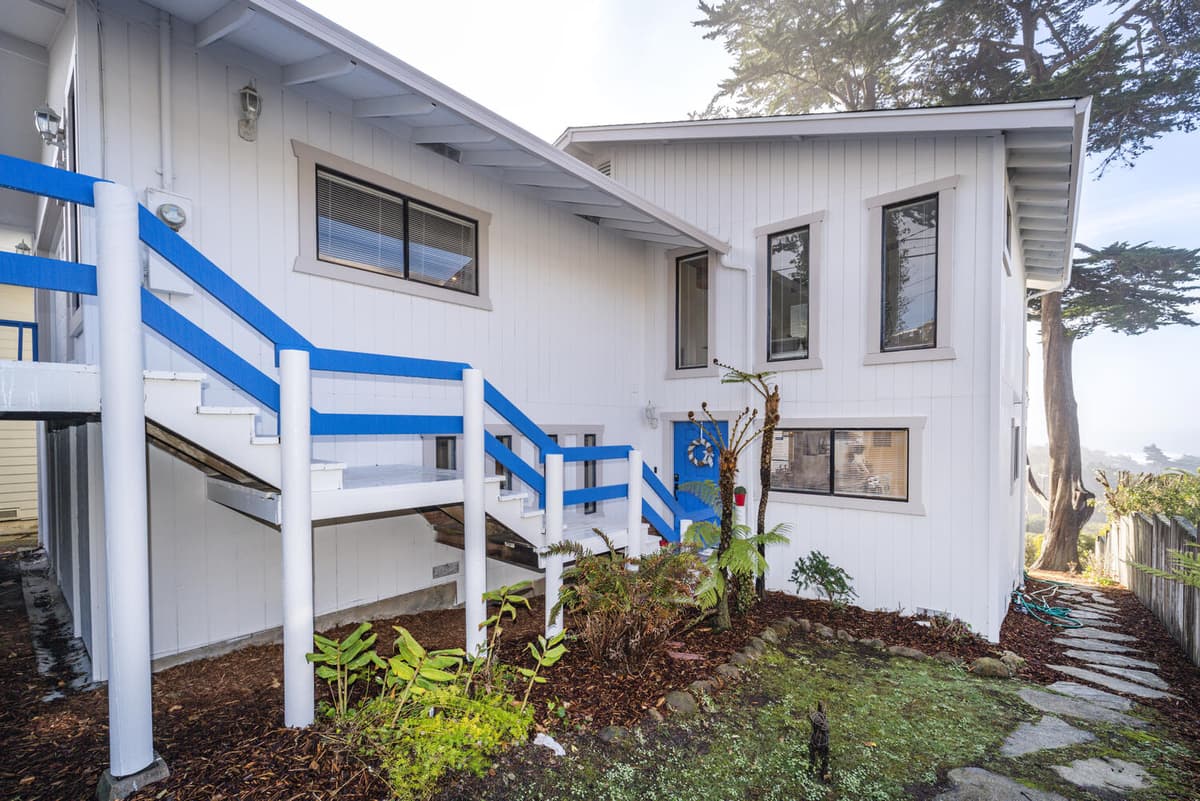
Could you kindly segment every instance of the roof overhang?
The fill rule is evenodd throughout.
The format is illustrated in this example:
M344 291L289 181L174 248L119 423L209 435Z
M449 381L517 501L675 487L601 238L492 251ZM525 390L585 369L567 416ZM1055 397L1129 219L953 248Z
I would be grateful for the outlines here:
M1069 283L1086 147L1091 98L1020 103L748 118L736 118L567 128L555 143L561 150L589 162L608 149L622 144L796 140L825 137L920 136L976 134L1003 136L1006 150L1006 166L1016 202L1013 214L1030 289L1057 290Z
M652 204L596 170L372 44L292 0L142 0L193 27L195 47L234 46L279 71L270 79L304 94L323 99L339 99L349 113L415 144L430 146L471 171L485 175L625 237L665 246L702 247L726 254L729 244Z

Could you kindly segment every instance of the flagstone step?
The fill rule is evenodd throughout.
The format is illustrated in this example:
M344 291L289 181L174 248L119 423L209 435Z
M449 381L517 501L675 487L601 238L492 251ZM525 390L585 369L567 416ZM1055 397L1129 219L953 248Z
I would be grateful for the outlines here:
M1009 757L1021 756L1039 751L1076 745L1093 741L1096 737L1089 732L1072 726L1061 719L1050 715L1045 715L1035 725L1024 721L1013 731L1002 745L1000 750L1002 755Z
M1108 674L1071 666L1047 665L1050 669L1115 691L1142 698L1156 699L1169 697L1174 698L1178 696L1118 678Z
M1131 668L1139 668L1157 671L1158 667L1155 663L1126 656L1100 651L1078 650L1070 649L1065 652L1066 656L1083 661L1100 664Z
M1170 690L1170 685L1156 674L1146 671L1117 666L1102 664L1089 664L1088 668L1094 668L1107 673L1157 689L1165 691Z
M1115 758L1106 757L1077 760L1065 766L1051 766L1053 770L1065 780L1083 788L1101 792L1106 797L1124 797L1123 791L1139 790L1149 786L1150 777L1145 769L1138 764Z
M1059 681L1048 685L1046 689L1058 693L1092 702L1113 710L1123 712L1129 711L1134 704L1131 700L1107 691L1098 688L1069 681Z
M1052 639L1055 643L1073 648L1112 653L1139 653L1136 648L1104 640L1083 638L1069 638L1061 637Z
M1018 696L1028 704L1042 712L1092 721L1124 726L1130 728L1142 728L1147 725L1144 721L1090 700L1027 687L1018 691Z
M1085 627L1070 629L1065 629L1063 632L1066 636L1074 638L1087 638L1105 640L1115 642L1137 642L1137 638L1131 635L1116 632L1112 632L1092 627Z

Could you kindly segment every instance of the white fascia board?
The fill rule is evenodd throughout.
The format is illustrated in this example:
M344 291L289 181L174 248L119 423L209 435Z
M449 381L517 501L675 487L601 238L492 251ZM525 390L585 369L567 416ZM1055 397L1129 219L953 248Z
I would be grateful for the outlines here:
M1072 272L1074 251L1078 224L1080 199L1086 167L1087 133L1089 128L1092 98L1089 96L1076 101L1074 111L1074 150L1075 160L1073 166L1072 180L1069 191L1068 208L1069 221L1068 225L1067 250L1060 289L1065 289L1070 283Z
M676 230L682 235L721 255L729 251L730 245L669 212L655 206L623 186L476 102L293 0L245 0L248 7L271 16L289 27L326 45L356 62L398 82L437 105L457 114L473 125L494 133L517 148L546 162Z
M852 136L897 134L984 133L1017 130L1055 128L1074 129L1077 100L1069 99L1013 104L941 107L749 118L731 118L622 125L569 127L554 143L560 149L583 145L662 141L674 142L700 140L712 141L765 138L778 139L819 136Z

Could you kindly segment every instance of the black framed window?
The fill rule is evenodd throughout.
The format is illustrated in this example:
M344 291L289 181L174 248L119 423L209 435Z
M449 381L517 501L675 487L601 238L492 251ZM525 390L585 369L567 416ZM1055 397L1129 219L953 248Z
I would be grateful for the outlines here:
M675 350L675 369L691 369L707 367L709 362L708 346L709 334L709 268L707 251L682 257L676 259Z
M478 295L478 222L474 220L348 177L319 166L316 173L317 233L317 260L389 275L474 295Z
M597 486L598 470L598 463L593 460L583 462L583 488L592 488ZM597 436L594 434L583 434L583 443L584 447L595 447L597 444ZM583 508L584 514L591 514L597 512L598 504L594 501L584 503Z
M810 225L768 235L767 242L769 270L768 287L768 361L776 361L807 358L809 354L810 280L810 254L811 232Z
M450 436L440 436L435 438L435 468L442 470L457 470L457 444L456 437Z
M512 472L503 466L499 461L494 461L495 473L503 479L500 488L504 491L513 491L513 477ZM511 450L513 439L512 435L497 435L496 438L503 446Z
M938 243L938 195L932 195L883 207L882 212L882 277L881 352L897 351L936 347Z
M909 490L909 429L900 428L851 429L814 428L810 429L780 429L776 433L771 452L772 474L772 490L790 492L899 501L907 501Z

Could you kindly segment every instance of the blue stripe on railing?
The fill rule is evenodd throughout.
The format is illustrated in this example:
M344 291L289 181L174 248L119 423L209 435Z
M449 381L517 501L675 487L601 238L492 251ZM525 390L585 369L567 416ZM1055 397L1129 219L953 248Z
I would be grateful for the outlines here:
M469 364L416 358L363 353L319 348L312 348L310 352L310 369L316 371L340 372L373 375L450 380L461 380L463 370L469 368Z
M535 423L522 412L489 382L485 380L484 385L484 400L493 410L516 428L521 434L532 442L540 450L539 461L544 461L545 453L561 453L562 449Z
M496 437L489 432L485 432L485 452L527 486L535 492L540 500L545 491L545 482L544 477L507 447Z
M11 285L92 295L96 295L96 267L90 265L14 253L0 252L0 283Z
M647 465L643 462L643 478L645 482L668 508L677 521L686 514L679 502L666 487L656 473Z
M346 435L454 435L463 433L463 421L461 416L341 413L324 413L313 410L311 420L311 435Z
M629 453L633 448L628 445L615 445L611 446L595 446L562 448L564 462L598 461L607 460L626 459Z
M97 178L56 168L11 156L0 154L0 187L15 190L88 206L94 206L94 184L102 180Z
M642 515L658 533L660 537L672 542L679 542L679 537L672 526L668 525L663 517L645 500L643 500L642 509Z
M312 349L311 343L255 297L143 206L139 206L139 229L141 241L147 245L235 314L277 346Z
M264 406L274 412L279 410L279 387L277 383L230 349L215 339L143 287L141 291L143 323Z
M569 490L565 490L563 494L563 503L566 506L624 498L628 497L628 484L619 484Z

